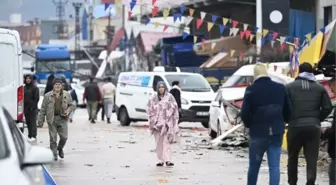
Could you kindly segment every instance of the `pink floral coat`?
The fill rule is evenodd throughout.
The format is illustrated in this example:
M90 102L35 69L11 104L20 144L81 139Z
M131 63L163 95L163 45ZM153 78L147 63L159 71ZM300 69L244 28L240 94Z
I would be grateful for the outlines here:
M178 122L179 118L178 107L175 99L170 93L166 92L164 96L161 100L156 96L149 100L147 105L147 109L148 117L150 128L152 135L154 131L159 131L162 135L167 134L174 137L178 132Z

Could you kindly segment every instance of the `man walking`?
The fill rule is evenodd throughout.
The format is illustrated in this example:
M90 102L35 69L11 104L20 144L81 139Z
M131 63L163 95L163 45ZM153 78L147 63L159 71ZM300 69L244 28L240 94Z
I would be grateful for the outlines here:
M249 152L249 159L248 180L247 185L256 185L257 183L258 175L261 163L265 152L267 152L268 162L270 176L269 185L279 185L280 179L280 164L281 148L285 126L285 122L288 120L291 109L291 105L284 85L272 81L268 76L266 64L256 63L254 70L254 83L246 89L241 112L241 117L246 127L249 128L250 141Z
M111 123L110 120L113 109L114 103L115 90L115 86L112 82L112 79L109 77L105 79L105 83L102 88L103 96L104 108L107 119L107 123L109 124Z
M89 120L91 120L91 123L95 123L96 115L97 113L98 103L101 103L101 93L97 83L95 83L93 78L91 76L90 79L90 83L85 89L83 97L83 101L84 103L86 99L87 101L87 105L89 116Z
M40 95L39 94L39 90L37 86L35 84L31 76L26 74L25 78L24 97L24 113L26 122L28 129L28 140L32 142L36 140L37 132L37 120L38 104Z
M307 166L307 181L306 185L315 185L317 165L321 133L321 129L320 122L324 120L331 113L332 109L331 101L326 91L323 86L315 82L315 77L313 73L313 67L308 63L304 63L299 66L299 75L295 80L295 81L287 85L287 88L293 108L288 125L287 141L288 145L288 181L289 185L297 185L298 177L298 159L301 148L303 147Z
M69 93L62 88L62 82L60 78L55 78L53 82L54 87L52 91L48 92L44 97L42 105L39 116L38 123L39 127L42 128L44 123L45 118L46 118L48 125L50 141L50 148L54 155L54 161L58 160L57 153L60 158L64 158L64 154L63 149L66 143L68 136L68 126L67 122L69 114L73 111L74 108L72 99ZM60 139L57 146L57 134L59 135Z
M172 94L176 101L178 106L179 112L179 116L181 119L181 91L180 82L178 81L173 81L172 84L172 89L170 91L171 95Z

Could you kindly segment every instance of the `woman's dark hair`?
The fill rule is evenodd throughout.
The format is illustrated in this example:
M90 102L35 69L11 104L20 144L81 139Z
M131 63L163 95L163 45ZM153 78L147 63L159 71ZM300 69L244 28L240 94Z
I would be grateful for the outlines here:
M310 63L304 62L306 63L301 63L303 64L299 65L299 73L308 72L309 73L313 73L313 67Z
M176 86L174 85L178 86L179 85L179 81L173 81L172 84L172 86Z
M48 76L47 81L47 82L44 93L45 94L51 91L52 89L53 91L53 81L55 77L54 74L52 74Z

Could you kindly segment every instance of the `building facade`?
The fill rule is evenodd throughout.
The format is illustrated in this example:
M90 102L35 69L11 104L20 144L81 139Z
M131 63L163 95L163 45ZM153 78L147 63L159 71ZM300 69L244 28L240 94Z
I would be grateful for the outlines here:
M325 26L333 20L336 19L336 1L334 0L316 0L316 21L317 29L319 29Z

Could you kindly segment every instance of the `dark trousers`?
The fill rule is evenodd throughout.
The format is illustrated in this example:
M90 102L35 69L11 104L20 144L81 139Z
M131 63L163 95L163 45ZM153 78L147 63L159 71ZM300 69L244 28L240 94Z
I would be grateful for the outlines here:
M300 151L303 148L307 166L306 165L307 171L307 181L306 185L315 185L317 169L317 164L319 149L321 132L320 128L311 126L305 127L290 127L287 134L288 154L288 183L291 185L297 185L298 177L298 159Z
M280 181L280 164L281 148L283 135L277 135L275 136L271 136L264 138L250 138L249 155L249 159L248 180L247 185L255 185L257 184L258 176L263 157L265 152L267 153L270 180L269 183L271 185L279 185Z
M101 108L102 111L101 114L101 120L104 120L105 112L104 107L104 103L98 105L97 113L97 115Z
M37 113L35 112L38 112L34 110L32 111L26 111L24 112L25 116L25 120L28 128L28 138L36 138L37 134Z
M335 162L335 158L334 160L333 158L329 166L329 179L330 183L328 184L333 185L335 185L336 184L335 175L336 171L335 170L335 164L336 166Z

